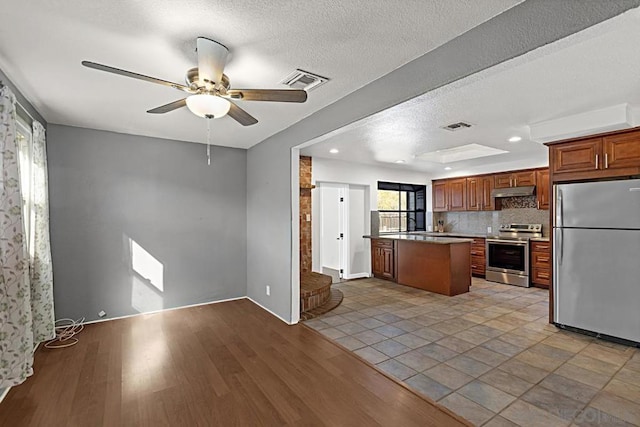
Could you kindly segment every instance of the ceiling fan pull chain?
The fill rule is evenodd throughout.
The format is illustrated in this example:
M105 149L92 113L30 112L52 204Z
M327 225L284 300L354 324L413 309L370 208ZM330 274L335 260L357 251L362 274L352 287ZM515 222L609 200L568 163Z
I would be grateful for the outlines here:
M207 121L206 119L207 125L207 164L210 165L211 163L210 141L210 129L211 117L207 117Z

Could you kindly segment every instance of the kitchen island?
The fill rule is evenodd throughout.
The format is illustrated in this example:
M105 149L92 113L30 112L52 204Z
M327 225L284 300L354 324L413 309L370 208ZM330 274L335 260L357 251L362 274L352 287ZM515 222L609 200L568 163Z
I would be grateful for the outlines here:
M388 280L392 280L400 284L426 290L432 292L450 296L456 295L468 292L471 281L471 264L470 247L473 240L465 238L437 237L425 234L400 233L396 234L373 236L363 236L372 240L372 269L375 276Z

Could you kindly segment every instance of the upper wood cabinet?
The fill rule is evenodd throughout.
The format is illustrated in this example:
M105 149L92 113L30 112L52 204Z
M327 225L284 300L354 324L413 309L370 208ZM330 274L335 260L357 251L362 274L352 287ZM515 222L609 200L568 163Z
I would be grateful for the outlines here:
M529 186L536 185L535 176L535 170L524 170L526 171L507 172L494 175L494 182L495 188L505 188L516 187Z
M481 176L467 177L467 204L466 208L470 211L475 210L494 210L494 205L491 193L494 187L494 178L491 174L490 176Z
M448 180L448 211L463 211L467 210L466 202L467 196L467 178L457 178Z
M637 128L632 130L614 132L586 138L549 143L549 151L551 178L552 182L563 182L577 180L583 180L631 176L640 174L640 130Z
M602 138L594 138L576 142L557 145L551 147L550 157L554 160L550 167L554 174L572 172L577 172L598 170L600 165L600 155L602 151Z
M440 212L448 210L448 184L446 180L441 180L439 181L433 181L432 190L432 194L433 206L432 208L434 212Z
M470 210L480 210L480 196L479 192L481 177L467 177L467 208Z
M493 188L504 188L522 186L534 186L538 181L538 201L539 209L549 209L549 177L548 168L542 169L531 169L493 174L436 180L432 181L432 212L460 211L501 210L501 205L491 195ZM538 175L540 171L544 171L544 175Z
M617 135L603 137L604 169L619 169L631 167L640 167L640 131L636 131Z
M537 207L538 209L547 210L550 208L550 196L551 190L549 173L549 169L542 169L536 171L536 181L537 185L536 189Z

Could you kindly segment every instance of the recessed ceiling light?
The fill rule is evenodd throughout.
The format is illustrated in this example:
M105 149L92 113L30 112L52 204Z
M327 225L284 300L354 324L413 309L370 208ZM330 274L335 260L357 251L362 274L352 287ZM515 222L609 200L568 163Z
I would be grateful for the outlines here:
M339 153L339 150L335 148L333 148L328 151L332 154L336 154Z
M402 164L406 163L406 161L404 160L396 160L395 163Z
M452 170L452 167L445 167L444 170L448 170L446 171L451 170Z
M523 139L519 136L513 136L508 139L509 142L518 142L522 140Z

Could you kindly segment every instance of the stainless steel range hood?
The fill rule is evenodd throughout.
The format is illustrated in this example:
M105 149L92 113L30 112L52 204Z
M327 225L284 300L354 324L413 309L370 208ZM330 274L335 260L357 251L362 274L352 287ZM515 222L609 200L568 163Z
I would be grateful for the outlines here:
M492 190L491 195L494 198L499 198L521 196L530 196L535 195L535 186L524 186L520 187L501 188Z

